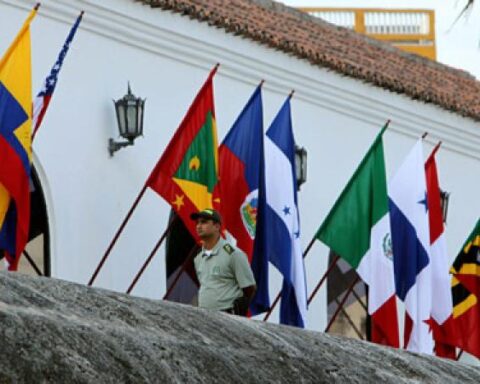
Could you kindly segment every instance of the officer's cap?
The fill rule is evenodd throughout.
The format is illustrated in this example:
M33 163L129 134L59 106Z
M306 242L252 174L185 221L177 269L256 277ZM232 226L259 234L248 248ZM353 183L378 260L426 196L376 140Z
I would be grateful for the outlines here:
M221 215L215 210L211 209L204 209L204 210L197 212L191 214L190 217L192 220L196 220L200 218L203 218L207 220L212 220L217 223L221 223L222 221Z

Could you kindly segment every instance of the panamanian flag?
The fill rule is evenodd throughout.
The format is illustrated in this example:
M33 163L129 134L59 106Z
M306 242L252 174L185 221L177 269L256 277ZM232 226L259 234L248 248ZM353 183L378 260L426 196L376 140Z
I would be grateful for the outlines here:
M260 226L263 232L264 248L269 260L280 272L284 278L281 294L280 323L304 328L307 308L306 280L300 241L300 233L299 216L297 204L297 187L295 167L295 154L290 105L290 96L285 102L266 133L265 142L265 193L259 192L259 222L257 222L257 231Z
M247 254L256 282L257 290L250 306L251 314L256 315L269 309L268 278L268 260L260 245L253 245L257 240L263 243L261 230L257 237L257 221L259 186L263 177L264 160L263 145L263 120L261 86L260 84L254 92L238 117L219 148L219 185L221 210L226 230L236 239L236 245Z
M429 253L430 249L430 240L428 218L428 204L425 172L421 139L419 140L410 152L388 186L394 265L396 291L399 298L405 302L406 315L405 320L404 347L411 351L432 354L433 350L433 344L432 333L429 325L432 305L431 264Z

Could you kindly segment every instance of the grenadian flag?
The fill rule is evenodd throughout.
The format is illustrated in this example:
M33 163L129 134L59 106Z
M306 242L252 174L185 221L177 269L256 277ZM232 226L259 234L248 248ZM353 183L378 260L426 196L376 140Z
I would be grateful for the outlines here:
M428 217L428 204L425 172L421 139L419 140L407 156L403 163L388 185L390 218L391 222L394 265L396 291L399 298L405 302L406 311L404 337L404 347L411 351L432 354L433 350L433 343L430 320L432 305L431 263L429 254L430 248L430 239Z
M213 192L218 181L218 146L213 93L213 78L218 67L217 65L210 73L206 81L198 93L184 118L167 147L148 178L146 184L164 198L181 219L194 238L199 240L195 228L195 222L190 219L191 213L213 207Z
M316 237L347 262L359 275L368 286L368 312L371 316L372 332L371 341L376 343L395 347L399 347L399 338L391 240L386 176L383 145L383 134L387 127L386 124L377 137L337 200L317 232Z
M9 270L16 270L19 258L24 249L28 239L30 215L30 196L29 183L31 163L31 132L32 122L31 63L30 24L37 12L38 5L31 12L15 39L3 57L0 62L0 206L0 248L5 254Z
M268 310L269 305L268 282L268 261L265 254L257 249L254 253L254 243L256 241L257 227L258 196L264 165L263 142L263 120L261 86L259 84L226 136L219 149L219 172L220 178L219 187L221 211L224 221L225 228L236 240L236 245L247 254L254 274L257 286L256 294L250 306L251 311L254 315Z
M267 131L265 139L265 183L260 185L259 198L259 214L257 224L257 236L262 235L261 250L268 256L268 260L276 267L283 276L283 284L281 293L280 316L280 323L300 327L305 327L307 304L306 279L300 240L300 226L297 202L297 185L295 165L295 145L292 127L290 104L290 97L288 97Z

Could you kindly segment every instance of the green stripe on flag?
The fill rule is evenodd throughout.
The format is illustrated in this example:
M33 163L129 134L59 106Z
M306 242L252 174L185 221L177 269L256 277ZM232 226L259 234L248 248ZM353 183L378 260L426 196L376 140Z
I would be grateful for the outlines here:
M385 166L382 136L388 124L383 127L374 142L324 221L316 233L316 238L324 243L356 269L362 258L370 248L370 237L372 228L388 211L388 202Z
M212 192L217 182L217 176L214 152L216 149L214 145L215 141L215 133L213 117L210 110L206 117L206 121L188 148L181 163L174 176L175 178L194 182L203 185L207 187L208 192Z

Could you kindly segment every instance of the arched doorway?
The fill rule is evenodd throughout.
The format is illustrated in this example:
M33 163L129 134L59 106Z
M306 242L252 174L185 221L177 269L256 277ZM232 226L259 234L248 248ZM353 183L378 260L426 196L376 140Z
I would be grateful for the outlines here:
M172 210L170 214L169 222L173 224L166 239L166 271L167 291L168 295L167 300L188 304L196 304L198 289L198 282L194 271L193 258L199 249L194 239L176 213ZM172 284L175 284L171 290Z

